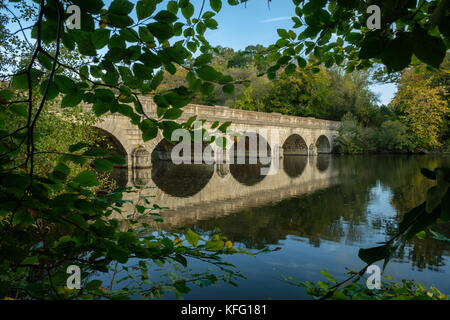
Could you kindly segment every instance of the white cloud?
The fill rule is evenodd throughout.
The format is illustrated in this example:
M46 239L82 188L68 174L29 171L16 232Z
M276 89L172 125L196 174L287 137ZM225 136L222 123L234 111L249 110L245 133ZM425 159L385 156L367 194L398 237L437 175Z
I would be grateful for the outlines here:
M268 23L273 22L286 20L290 20L292 18L288 16L281 16L283 17L279 17L263 20L262 23Z

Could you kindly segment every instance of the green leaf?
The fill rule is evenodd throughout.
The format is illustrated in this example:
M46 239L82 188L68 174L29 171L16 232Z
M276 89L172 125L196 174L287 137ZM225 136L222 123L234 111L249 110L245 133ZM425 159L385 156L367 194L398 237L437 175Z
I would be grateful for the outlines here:
M214 129L219 125L219 121L216 121L211 125L211 129Z
M284 39L288 39L289 37L289 36L288 32L284 29L277 29L277 32L280 37Z
M110 34L110 30L108 29L96 29L92 34L92 45L93 43L95 49L97 50L101 49L107 45L109 41Z
M47 100L51 100L55 98L59 95L59 93L54 83L54 81L52 81L49 86L47 92ZM47 85L48 79L45 79L45 80L41 82L40 91L41 95L43 95L46 89Z
M121 248L117 247L114 247L109 250L108 255L115 260L120 263L126 263L128 260L129 253L125 250Z
M158 132L158 128L155 124L155 123L148 119L144 119L139 126L142 132L142 137L144 141L145 142L155 138L157 136Z
M168 2L167 6L167 10L174 14L177 14L178 10L178 5L177 1L172 0Z
M58 91L64 93L68 94L72 94L76 92L76 87L75 82L66 76L62 75L55 75L54 80L55 85Z
M217 21L213 19L206 19L205 21L204 19L204 23L206 27L213 30L217 29L218 25Z
M187 3L189 4L185 7L181 9L181 11L183 15L186 19L188 19L192 17L194 13L194 7L191 3Z
M426 232L424 231L420 231L420 232L416 234L417 238L421 239L422 240L426 239Z
M21 74L13 76L11 86L12 88L21 89L28 89L28 78L27 74Z
M97 179L97 174L96 176L95 172L89 171L84 171L80 173L72 180L77 183L78 183L83 186L90 187L97 186L100 184Z
M199 240L203 240L199 235L190 229L186 232L185 236L188 243L192 246L196 247L198 243Z
M121 232L118 239L118 244L125 247L130 245L135 244L139 241L138 240L133 232Z
M225 94L233 94L235 90L235 89L234 85L230 84L227 84L223 86L222 89Z
M109 161L114 164L120 165L124 165L126 164L126 160L122 157L117 155L113 155L113 156L107 158L105 158Z
M167 23L167 24L175 22L178 19L176 15L169 11L165 10L162 10L156 14L154 18L157 21L161 23Z
M0 90L0 104L5 104L12 99L14 95L12 91L7 89L3 89L5 90Z
M197 69L197 73L201 79L208 81L213 81L217 80L220 76L220 73L216 71L213 67L206 65Z
M166 119L174 120L179 118L181 116L182 112L182 110L178 108L170 108L165 112L164 117Z
M224 246L224 241L223 241L219 239L214 239L216 240L211 240L206 242L205 244L205 248L206 250L215 251L221 250Z
M39 53L38 57L38 61L48 70L51 70L52 68L53 62L51 58L46 55L42 53Z
M98 280L92 280L83 286L83 290L88 291L93 291L99 289L99 288L102 284L102 281Z
M124 16L129 14L132 10L134 6L134 4L126 0L114 0L111 4L108 10L108 11L118 15L120 15Z
M208 95L212 93L213 93L214 89L214 85L212 83L208 82L203 82L205 83L201 84L200 90L202 94L207 96Z
M413 51L413 47L414 43L410 33L403 32L399 32L395 39L389 41L386 46L381 56L382 61L388 68L388 70L396 71L400 71L410 65Z
M291 75L295 73L296 69L296 65L291 63L292 64L290 64L285 68L285 72L287 75Z
M163 23L158 22L154 22L147 25L147 27L150 31L159 41L163 41L168 39L174 35L173 29L170 25Z
M61 102L61 106L64 107L74 107L81 103L83 96L83 92L80 91L73 94L71 94L65 95Z
M9 108L9 109L12 113L24 118L27 118L28 116L28 107L26 104L22 103L18 104L11 104Z
M106 150L107 149L101 148L93 147L84 152L83 155L88 156L105 156L110 154L110 151Z
M219 12L221 9L222 5L222 1L220 0L210 0L210 5L213 10L217 12Z
M61 180L65 180L69 174L70 172L70 171L69 167L62 163L58 163L55 167L53 171L53 175L56 179Z
M136 6L136 11L138 19L141 20L150 16L156 9L156 1L148 0L142 0L138 2Z
M106 159L95 159L94 161L94 165L96 169L102 172L111 172L114 168L113 163Z
M225 133L227 129L231 124L231 121L227 121L229 122L226 122L219 126L218 130L222 132L223 133Z
M74 4L79 6L84 11L89 12L95 14L99 14L104 5L103 1L101 0L72 0L71 2Z
M89 56L96 56L97 54L96 48L95 47L91 39L91 37L84 37L82 38L78 38L76 39L78 47L79 52L84 55Z
M382 245L384 246L375 247L367 249L360 249L358 253L358 257L366 263L370 265L377 261L388 258L388 257L390 253L390 246L388 245Z
M89 146L87 143L81 142L77 142L79 143L73 144L70 146L69 147L69 152L71 152L72 153L82 149Z
M113 26L121 28L124 28L132 25L134 21L129 16L125 15L121 15L112 13L108 13L107 18L108 23Z
M166 94L165 93L164 97L169 103L171 105L175 108L181 108L187 105L190 101L190 100L188 97L182 96L178 94L175 92L170 92Z
M413 50L415 55L423 62L436 68L438 68L443 61L445 57L446 53L446 46L443 40L439 37L430 36L425 30L420 30L415 33L415 39L414 46Z

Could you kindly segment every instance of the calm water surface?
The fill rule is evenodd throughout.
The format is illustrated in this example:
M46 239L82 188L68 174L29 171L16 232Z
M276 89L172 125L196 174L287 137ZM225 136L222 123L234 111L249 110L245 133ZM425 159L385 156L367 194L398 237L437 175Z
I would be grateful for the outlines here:
M146 189L146 195L150 195L155 204L169 208L163 214L163 228L169 230L187 226L201 234L218 228L237 246L255 252L265 247L275 251L252 256L236 255L225 257L226 261L234 264L247 278L237 281L238 287L223 283L204 288L193 287L185 299L308 299L304 289L287 284L281 277L290 276L300 281L324 280L320 273L320 269L326 269L340 280L345 278L345 268L360 270L365 264L356 256L361 247L371 247L395 234L398 223L406 211L424 200L424 193L431 184L419 172L421 167L433 168L450 164L450 158L445 156L336 156L322 155L317 157L293 156L281 159L280 169L275 175L261 176L259 165L186 165L176 166L168 162L154 162L151 169L142 169L132 172L118 171L116 180L123 185L141 182L152 188ZM396 280L404 278L417 280L427 286L434 285L445 293L450 294L450 245L441 241L414 239L402 245L384 271ZM450 224L438 224L431 229L450 237ZM191 267L198 271L204 271L206 265L189 260ZM174 294L167 294L165 298L175 298Z

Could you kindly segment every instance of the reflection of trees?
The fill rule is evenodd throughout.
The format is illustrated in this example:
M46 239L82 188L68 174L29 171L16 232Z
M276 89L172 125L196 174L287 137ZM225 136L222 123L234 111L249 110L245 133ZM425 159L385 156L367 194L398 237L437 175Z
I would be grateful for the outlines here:
M366 209L370 199L370 191L378 182L392 191L393 195L392 204L397 211L397 217L370 217L370 228L379 230L390 238L397 230L397 225L405 212L423 201L425 192L431 183L419 173L421 167L433 168L441 165L442 159L426 156L417 156L413 157L403 156L347 156L333 158L333 167L339 171L339 185L310 194L284 200L275 205L247 209L229 216L197 222L196 226L202 230L211 230L217 227L233 241L241 242L251 248L261 248L268 244L274 244L290 235L306 237L311 245L320 246L320 240L339 241L356 244L368 237L363 233L369 229L361 227L368 223ZM449 244L430 239L425 240L413 239L400 247L393 258L395 260L411 260L413 265L419 269L438 269L443 263L443 255L448 254ZM432 228L445 235L450 236L450 224L441 224Z
M342 198L343 190L338 186L296 198L287 199L282 201L275 206L267 206L249 209L224 217L203 221L196 222L197 228L204 230L211 230L217 227L233 241L242 242L248 247L255 248L261 248L268 244L274 244L288 235L295 235L309 238L311 243L316 246L320 246L320 239L339 241L345 231L340 221L341 217L349 223L361 224L361 212L364 212L365 198L348 194ZM349 228L347 236L352 239L359 239L358 228ZM352 199L353 207L344 206L345 201Z
M408 244L402 244L400 248L396 252L392 260L403 261L412 261L412 266L420 270L427 269L435 271L439 271L440 267L444 266L444 260L443 255L448 253L449 246L445 242L431 239L423 240L414 237Z

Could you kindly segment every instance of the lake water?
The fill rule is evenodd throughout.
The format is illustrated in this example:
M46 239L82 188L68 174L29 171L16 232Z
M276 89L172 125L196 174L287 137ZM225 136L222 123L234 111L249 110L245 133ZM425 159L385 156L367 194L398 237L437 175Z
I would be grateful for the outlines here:
M252 256L234 255L225 257L225 261L232 263L248 278L237 281L237 288L223 282L204 288L192 287L186 299L308 299L304 289L286 283L281 276L291 277L300 281L311 281L324 280L319 271L325 269L340 280L346 277L346 268L359 270L365 265L357 256L359 249L375 246L379 242L387 240L396 232L398 223L406 211L424 201L424 192L433 184L419 173L420 167L433 168L450 164L450 158L445 156L395 156L389 155L347 156L321 155L317 157L292 156L281 159L279 171L275 175L261 176L259 165L186 165L176 166L168 162L154 162L151 169L140 169L132 172L116 171L118 184L129 185L140 182L152 188L145 189L152 202L168 208L163 214L163 229L172 230L181 227L188 227L201 234L218 228L237 246L255 252L265 247L273 251ZM388 265L384 274L392 276L393 280L412 279L428 286L433 285L445 293L450 294L450 244L432 239L422 240L414 239L403 244ZM450 224L437 224L431 229L450 237ZM205 265L196 261L189 261L189 266L198 271L204 271ZM164 298L175 299L175 294L167 294Z

